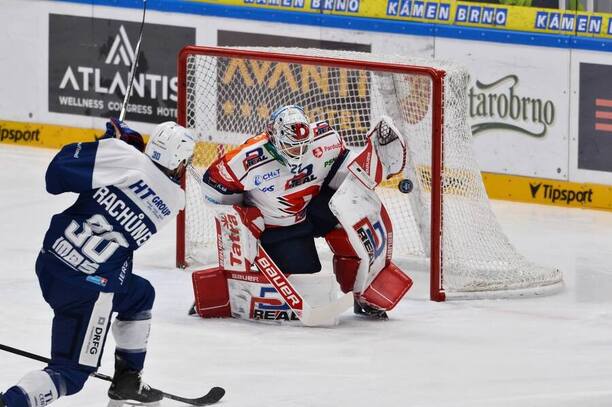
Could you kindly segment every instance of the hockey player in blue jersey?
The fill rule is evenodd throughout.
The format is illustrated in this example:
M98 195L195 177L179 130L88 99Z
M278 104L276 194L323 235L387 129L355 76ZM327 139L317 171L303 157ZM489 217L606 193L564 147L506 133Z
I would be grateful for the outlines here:
M51 362L45 369L28 373L19 383L0 395L0 406L17 407L46 406L60 397L78 393L88 378L99 366L107 334L110 329L116 342L114 376L108 394L113 403L121 404L125 401L140 403L156 403L164 397L161 392L146 385L141 381L155 293L153 287L146 279L132 274L132 253L147 242L151 236L168 223L184 206L184 193L178 182L192 156L195 144L194 139L186 129L172 122L162 123L156 127L146 148L139 134L131 130L123 123L113 119L107 126L105 137L98 141L66 145L54 158L46 171L46 190L53 195L73 191L79 194L75 203L63 212L53 216L36 263L36 271L43 296L54 312L52 327ZM111 315L114 311L118 314L111 325Z

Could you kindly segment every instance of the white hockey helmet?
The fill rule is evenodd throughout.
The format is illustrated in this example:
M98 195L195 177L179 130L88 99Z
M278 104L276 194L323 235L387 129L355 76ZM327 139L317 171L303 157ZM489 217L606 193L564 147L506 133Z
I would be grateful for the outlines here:
M314 139L314 135L310 128L310 123L302 108L296 105L288 105L280 108L273 112L266 126L266 131L272 144L283 159L292 164L297 164L308 150L308 148Z
M144 152L153 162L171 171L175 170L182 164L188 164L192 157L195 146L195 139L191 133L185 128L171 121L158 124L151 135Z

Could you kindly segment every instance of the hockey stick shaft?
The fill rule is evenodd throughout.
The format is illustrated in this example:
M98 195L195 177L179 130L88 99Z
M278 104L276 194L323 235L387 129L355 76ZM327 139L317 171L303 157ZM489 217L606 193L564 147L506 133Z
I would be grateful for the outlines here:
M222 388L214 387L206 395L199 398L187 398L168 393L162 391L164 397L170 399L193 405L207 405L215 403L221 399L225 392ZM49 358L12 347L0 343L0 350L1 350L41 362L48 364L52 361ZM105 381L112 382L112 377L95 372L89 375L91 376Z
M332 302L326 305L314 307L309 305L292 285L284 274L267 253L260 243L258 246L258 252L255 262L259 270L274 287L293 311L297 314L302 323L307 326L315 326L330 325L331 322L353 304L353 297L350 293L344 294L339 298Z
M21 356L48 364L52 361L49 358L32 353L19 349L12 347L6 345L0 344L0 350L1 350ZM103 380L111 382L112 378L109 376L95 372L91 374L91 376Z
M122 105L119 117L119 121L123 121L125 117L128 101L132 90L135 77L135 73L138 63L140 55L140 50L143 34L144 29L146 12L147 4L147 0L143 0L143 9L142 20L140 28L139 36L136 47L135 52L135 57L131 67L130 73L128 79L128 84Z

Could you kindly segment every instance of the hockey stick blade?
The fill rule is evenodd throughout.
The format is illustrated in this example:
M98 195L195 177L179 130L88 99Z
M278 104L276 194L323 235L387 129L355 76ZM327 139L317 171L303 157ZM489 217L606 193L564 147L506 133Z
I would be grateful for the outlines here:
M165 398L170 399L194 406L204 406L214 404L221 400L225 394L225 390L220 387L214 387L205 395L198 398L187 398L164 392L160 390ZM1 344L0 345L0 350L4 351L35 360L48 364L52 361L49 358L32 353L16 348ZM91 376L108 382L112 382L112 377L101 373L93 372Z
M194 406L205 406L209 405L214 404L221 400L225 394L225 390L220 387L213 387L207 394L201 397L197 398L186 398L175 395L168 393L162 392L164 397L165 398L170 399Z
M321 326L328 325L331 319L341 314L353 305L354 297L352 293L346 293L334 301L328 304L315 307L311 307L306 304L303 310L302 321L306 326Z

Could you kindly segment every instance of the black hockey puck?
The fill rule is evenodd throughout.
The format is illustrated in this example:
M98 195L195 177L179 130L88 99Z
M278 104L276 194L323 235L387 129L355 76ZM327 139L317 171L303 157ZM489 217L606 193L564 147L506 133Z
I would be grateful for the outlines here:
M413 189L413 184L411 180L407 179L403 179L399 181L398 185L398 189L403 193L410 193Z

